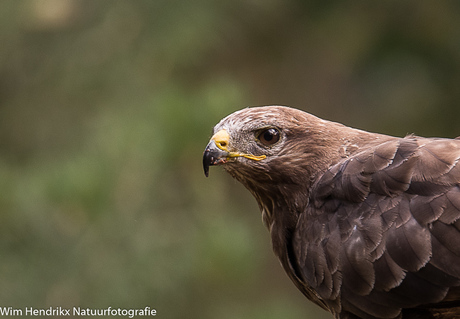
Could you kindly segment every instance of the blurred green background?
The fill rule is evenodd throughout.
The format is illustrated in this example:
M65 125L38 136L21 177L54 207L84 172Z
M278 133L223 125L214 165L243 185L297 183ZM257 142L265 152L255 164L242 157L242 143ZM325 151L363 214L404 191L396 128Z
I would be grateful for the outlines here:
M226 319L270 319L331 318L327 313L307 302L289 281L271 251L269 235L263 224L254 198L219 168L212 168L208 180L202 172L201 157L215 123L233 111L251 105L282 104L304 109L321 117L363 129L402 136L408 134L454 137L460 134L460 6L459 2L382 1L376 2L353 1L249 0L129 0L2 0L0 10L0 306L45 308L50 306L103 308L108 307L142 308L148 305L158 310L157 318Z

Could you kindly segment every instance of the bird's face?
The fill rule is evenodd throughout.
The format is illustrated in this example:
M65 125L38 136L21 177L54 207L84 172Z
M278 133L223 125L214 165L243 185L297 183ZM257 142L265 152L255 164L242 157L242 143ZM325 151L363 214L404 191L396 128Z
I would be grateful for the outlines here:
M289 132L281 120L282 113L278 107L261 107L257 108L249 108L238 111L226 117L213 128L213 135L204 152L203 159L203 165L206 176L208 176L209 170L209 166L226 164L227 170L263 167L273 159L281 154Z

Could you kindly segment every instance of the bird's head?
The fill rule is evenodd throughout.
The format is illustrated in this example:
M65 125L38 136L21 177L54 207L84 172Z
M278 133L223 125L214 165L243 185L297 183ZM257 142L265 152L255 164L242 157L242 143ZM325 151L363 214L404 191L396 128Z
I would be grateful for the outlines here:
M257 193L260 189L278 191L280 187L289 188L289 185L298 185L307 186L311 179L311 173L319 170L318 165L334 156L336 152L330 149L331 144L335 143L334 138L330 138L336 130L334 128L342 125L322 120L307 113L293 108L278 106L263 106L243 109L231 114L220 121L213 129L213 135L204 152L203 159L204 173L208 176L210 166L221 165L234 177L241 182L254 193Z
M278 114L264 112L264 108L248 108L236 112L228 116L219 122L214 128L212 137L204 152L203 163L206 176L209 174L209 166L225 164L227 169L235 168L249 165L260 166L260 161L268 161L280 151L285 141L286 132L282 126Z

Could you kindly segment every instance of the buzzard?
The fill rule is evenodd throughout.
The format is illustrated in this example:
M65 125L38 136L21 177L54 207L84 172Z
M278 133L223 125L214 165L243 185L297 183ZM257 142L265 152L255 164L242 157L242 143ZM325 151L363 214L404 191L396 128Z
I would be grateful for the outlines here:
M287 274L301 292L310 300L332 313L335 318L460 318L460 163L460 139L426 138L410 135L402 138L367 132L324 120L299 110L280 106L245 108L224 118L214 128L212 137L204 152L203 163L206 176L211 165L220 165L247 188L257 200L265 224L270 232L273 249Z

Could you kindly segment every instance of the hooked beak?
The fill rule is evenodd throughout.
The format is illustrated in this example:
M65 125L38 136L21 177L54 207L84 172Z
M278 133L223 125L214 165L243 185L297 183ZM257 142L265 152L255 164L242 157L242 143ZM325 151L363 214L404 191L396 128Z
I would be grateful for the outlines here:
M258 161L266 158L265 155L256 156L251 154L247 154L235 152L230 152L228 148L230 137L226 130L222 129L213 135L204 152L203 157L203 165L205 176L208 177L209 175L209 167L215 165L226 164L229 158L238 157L243 157L254 160Z
M230 153L227 148L229 141L229 135L226 130L221 130L213 135L204 152L203 157L203 165L205 176L208 177L209 175L209 166L222 164L227 162L227 160L230 156Z
M227 151L219 149L216 144L214 140L211 140L207 146L204 152L203 157L203 165L205 176L208 177L209 175L209 168L210 166L222 164L226 162L229 154Z

